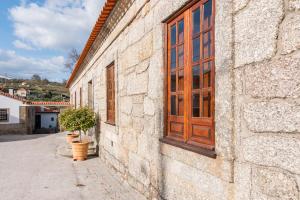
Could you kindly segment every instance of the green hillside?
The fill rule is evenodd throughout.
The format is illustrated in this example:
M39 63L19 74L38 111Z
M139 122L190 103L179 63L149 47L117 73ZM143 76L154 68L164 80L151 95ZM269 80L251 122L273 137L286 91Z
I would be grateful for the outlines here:
M2 79L1 81L0 79L0 90L2 87L2 91L7 92L11 89L17 90L21 88L23 88L30 92L29 93L26 98L27 100L36 101L69 101L69 92L67 88L65 87L65 83L51 82L46 79L42 80L38 79L24 80L26 79L18 79L6 80Z

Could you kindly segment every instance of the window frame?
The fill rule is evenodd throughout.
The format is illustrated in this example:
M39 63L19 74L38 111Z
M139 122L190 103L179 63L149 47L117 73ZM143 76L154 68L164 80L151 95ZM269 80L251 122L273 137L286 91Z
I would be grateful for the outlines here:
M80 98L79 96L80 100L79 98L80 107L84 106L83 105L82 96L82 87L80 87L79 92L80 94Z
M116 96L115 91L116 93L115 86L115 65L113 61L112 63L107 66L106 69L106 123L115 126L116 124L116 103L115 98ZM112 84L113 82L112 91L113 89L112 93L113 97L112 96L113 106L113 119L109 119L109 111L110 113L109 106L109 101L108 97L109 89L108 85L110 80L109 79L109 70L111 67L113 71Z
M191 130L192 110L192 73L193 66L192 55L193 49L192 42L193 37L192 28L192 14L195 9L200 6L201 10L201 16L203 17L203 5L210 0L194 0L189 2L165 20L163 21L164 25L164 70L165 74L164 79L164 134L160 141L174 146L205 155L212 158L216 158L215 147L215 0L212 0L212 6L211 27L205 30L202 29L203 18L200 21L200 32L198 37L200 37L200 47L199 51L202 57L203 54L202 49L203 42L202 41L202 34L211 31L211 54L208 59L199 58L199 63L201 63L200 69L202 69L205 62L212 62L211 73L211 84L209 89L211 96L211 107L210 105L211 113L210 122L213 123L209 126L211 136L210 140L211 144L208 145L201 142L190 141L192 133ZM170 84L170 74L171 67L169 62L171 49L171 28L174 24L178 24L183 17L184 21L184 67L184 83L188 83L188 85L184 85L184 123L183 139L177 139L169 136L169 120L171 103L170 102L171 97ZM177 41L178 39L178 30L176 30L176 45L178 45ZM206 118L202 117L199 121L205 122ZM176 48L176 61L178 62L177 54L178 48ZM176 75L176 88L178 85L178 78ZM204 90L200 86L200 90ZM176 110L178 106L176 102ZM178 114L177 112L176 118L178 118ZM178 67L176 64L176 71Z
M94 85L93 80L89 80L91 81L88 81L88 89L87 87L88 93L88 99L87 97L88 101L87 104L88 108L92 109L93 111L94 107Z
M6 110L6 115L7 119L5 120L1 120L0 118L0 123L9 122L10 116L10 109L8 108L0 108L0 110Z
M77 107L77 92L75 90L74 97L74 106L76 110Z

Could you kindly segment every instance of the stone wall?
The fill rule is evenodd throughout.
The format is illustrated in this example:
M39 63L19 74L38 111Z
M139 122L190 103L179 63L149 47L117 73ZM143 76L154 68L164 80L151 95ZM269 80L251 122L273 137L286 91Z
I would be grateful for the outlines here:
M186 200L215 199L222 200L273 199L271 200L288 199L299 200L300 170L300 133L299 78L300 73L299 60L300 37L299 32L299 14L300 4L298 0L240 0L216 1L216 32L215 36L216 58L216 92L215 96L216 142L217 159L213 159L166 144L160 143L158 139L163 136L164 121L163 116L163 79L164 75L163 56L164 33L162 21L184 5L189 0L135 0L107 37L85 63L72 84L70 91L79 93L79 87L83 89L83 102L87 104L88 81L93 80L94 94L94 109L99 116L97 128L90 133L99 147L99 156L133 187L150 199ZM106 69L113 61L115 65L116 93L116 127L106 123Z
M300 172L300 92L300 25L299 0L264 0L252 1L234 0L234 27L235 39L234 46L235 50L234 59L234 80L235 94L234 98L235 146L236 159L235 164L235 175L236 199L270 199L275 200L292 199L299 200Z

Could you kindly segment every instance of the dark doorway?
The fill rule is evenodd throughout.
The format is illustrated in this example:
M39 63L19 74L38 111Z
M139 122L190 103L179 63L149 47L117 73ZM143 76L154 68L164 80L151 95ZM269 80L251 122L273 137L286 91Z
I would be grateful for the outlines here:
M36 115L35 118L35 129L40 129L41 127L41 115Z

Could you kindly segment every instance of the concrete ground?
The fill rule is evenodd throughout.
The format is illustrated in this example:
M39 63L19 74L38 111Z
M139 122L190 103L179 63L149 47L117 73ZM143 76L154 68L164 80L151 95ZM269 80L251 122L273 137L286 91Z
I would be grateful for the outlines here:
M59 155L59 149L65 146L65 137L61 134L55 135L41 135L19 136L0 136L0 199L3 200L144 200L144 198L122 181L96 157L87 160L83 162L75 162L69 157Z

